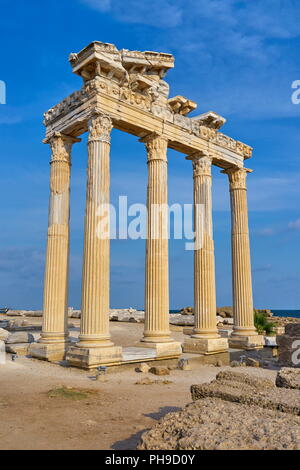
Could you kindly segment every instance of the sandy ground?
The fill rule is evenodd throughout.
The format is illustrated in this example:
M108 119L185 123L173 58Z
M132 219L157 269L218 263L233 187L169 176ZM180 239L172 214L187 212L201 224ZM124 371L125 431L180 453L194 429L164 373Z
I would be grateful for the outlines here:
M210 381L222 369L211 366L198 366L193 364L191 371L172 370L168 377L158 377L151 374L136 373L134 364L125 370L108 373L103 379L96 381L93 372L83 371L23 357L12 363L10 355L6 363L0 366L0 414L1 418L0 439L0 449L59 449L103 449L128 450L135 449L140 436L146 430L152 427L155 422L167 413L182 407L191 400L189 389L191 384ZM139 324L111 323L112 336L115 341L125 346L131 345L141 337L143 325ZM62 386L89 391L87 397L79 400L62 397L49 397L49 391ZM250 368L237 370L275 379L276 371ZM147 376L154 380L160 380L160 384L141 385L135 383ZM182 333L176 331L173 335L182 340ZM70 335L77 336L79 330L75 327ZM166 379L172 383L162 383Z

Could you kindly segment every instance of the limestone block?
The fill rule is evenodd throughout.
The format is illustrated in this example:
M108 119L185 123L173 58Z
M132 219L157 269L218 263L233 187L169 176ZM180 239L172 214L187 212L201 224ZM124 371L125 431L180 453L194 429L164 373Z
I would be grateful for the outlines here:
M2 365L6 363L6 352L5 345L4 341L0 340L0 365Z
M164 375L170 375L170 372L168 368L167 367L159 366L155 366L150 368L149 372L155 375L161 376Z
M44 360L51 362L62 361L65 357L67 347L67 343L41 343L37 342L39 343L34 343L30 344L28 351L31 356L39 359Z
M192 337L184 339L183 350L186 353L207 354L205 355L213 354L226 351L228 350L228 342L227 338L195 338Z
M278 358L279 364L284 366L291 367L300 367L300 336L290 336L286 334L284 335L280 335L276 337L277 342L278 346Z
M182 347L180 342L173 341L162 343L149 343L141 341L138 346L155 350L155 357L160 358L164 357L165 358L174 358L179 357L182 353Z
M256 349L260 349L264 347L264 335L260 335L256 334L258 335L244 336L234 336L232 335L229 339L229 347L235 349L244 349L249 350Z
M285 388L296 389L300 390L300 370L293 368L283 368L277 373L276 382L277 387L281 387Z
M189 360L186 358L181 358L178 362L178 369L182 370L187 371L191 370L191 365L190 367Z
M91 348L83 348L75 346L71 346L68 350L66 355L66 359L71 366L87 369L95 368L102 365L107 365L105 366L120 364L122 361L122 347L116 346L101 347Z
M0 340L2 341L6 341L10 333L6 330L2 328L0 328Z
M246 366L253 367L260 367L260 362L257 360L253 358L249 357L247 357L246 360Z
M34 338L32 334L25 332L22 331L20 332L11 333L6 340L6 344L29 343L33 343L34 342Z
M280 410L285 413L300 415L300 390L289 390L276 387L274 383L270 380L251 376L247 374L230 371L222 371L217 375L216 379L209 383L196 385L191 385L191 394L194 401L208 397L221 399L228 402L242 403L248 406L257 406L265 409Z
M136 371L138 372L145 373L149 372L150 368L148 364L146 363L142 363L137 367Z
M26 355L28 352L29 347L29 343L17 343L15 344L6 344L6 352L8 353L22 355Z
M285 326L285 334L291 336L299 336L299 340L300 338L300 323L290 323L286 325Z
M154 427L143 434L137 448L139 450L162 450L166 451L203 450L284 450L294 450L299 448L299 433L300 417L287 415L277 410L266 410L254 405L249 413L249 408L246 404L229 403L217 398L206 398L193 403L189 404L182 410L168 414L157 423Z

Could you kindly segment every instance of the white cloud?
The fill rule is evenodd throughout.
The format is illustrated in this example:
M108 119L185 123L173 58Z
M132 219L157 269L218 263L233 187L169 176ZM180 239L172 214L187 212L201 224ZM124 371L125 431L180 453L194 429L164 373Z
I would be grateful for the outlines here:
M110 12L118 20L123 22L141 24L159 27L163 28L174 27L180 24L182 19L182 10L180 5L182 2L165 0L162 3L161 0L128 0L125 2L122 0L80 0L90 7L101 12Z
M291 222L288 224L288 228L292 230L298 230L296 231L300 230L300 218L296 220Z

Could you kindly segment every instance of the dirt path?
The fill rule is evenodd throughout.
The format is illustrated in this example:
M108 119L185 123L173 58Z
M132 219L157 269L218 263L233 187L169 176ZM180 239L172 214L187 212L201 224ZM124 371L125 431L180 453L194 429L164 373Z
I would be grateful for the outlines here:
M136 373L134 364L128 369L107 374L103 381L96 381L93 373L72 368L67 368L41 361L27 358L19 358L13 363L9 354L7 363L0 366L0 449L117 449L135 449L141 433L153 426L155 422L167 413L182 407L191 400L189 389L191 384L209 381L213 379L220 368L205 366L200 367L194 365L191 371L173 370L168 377L158 377L151 374ZM111 323L113 341L124 346L132 345L141 338L143 325ZM89 392L78 401L63 396L49 397L49 391L61 387L71 387ZM275 378L275 372L259 369L247 368L247 372ZM147 376L153 380L160 380L160 384L140 385L135 383ZM173 336L182 341L182 333L173 332ZM78 336L78 327L71 332L72 336ZM163 384L164 378L172 382Z

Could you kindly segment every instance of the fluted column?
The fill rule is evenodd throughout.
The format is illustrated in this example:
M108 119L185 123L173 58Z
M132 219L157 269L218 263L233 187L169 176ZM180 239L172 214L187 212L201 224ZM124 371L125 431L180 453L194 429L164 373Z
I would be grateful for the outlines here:
M146 269L145 292L145 322L144 337L143 341L156 343L159 342L167 342L171 341L169 323L169 277L168 254L168 204L167 159L167 147L168 143L166 139L153 133L144 140L146 146L148 157L148 177L147 200L148 219L146 249Z
M78 346L83 347L111 346L109 330L109 300L110 278L110 250L109 227L110 179L110 135L112 128L112 122L109 116L103 115L95 115L90 121L89 126L88 149L87 190L86 200L85 229L82 286L82 307L81 328ZM103 217L107 217L107 233L98 233L98 225Z
M194 226L195 236L194 259L194 308L195 324L193 332L190 338L185 339L184 346L184 352L207 354L213 354L226 351L228 350L228 342L225 338L221 338L218 333L216 317L216 294L215 271L215 262L213 232L212 207L212 175L211 171L212 163L212 157L208 154L202 152L198 152L186 158L193 161L194 201Z
M48 235L44 284L44 299L42 332L38 345L32 345L31 350L32 355L46 359L53 360L64 357L64 346L68 338L67 321L68 294L69 260L69 229L70 207L70 181L71 151L73 143L81 140L57 133L48 140L52 150L50 177L50 195L48 229Z
M122 351L120 347L116 347L110 339L109 324L110 278L110 236L109 225L110 181L110 134L113 126L110 116L98 112L92 116L89 122L88 151L87 185L85 223L84 248L82 282L82 294L81 323L79 341L76 346L69 349L67 359L72 365L89 369L102 364L108 365L121 362Z
M194 264L194 296L195 318L195 324L193 337L219 338L216 323L216 297L215 274L215 262L213 232L212 209L212 180L211 171L212 159L200 153L191 157L193 162L194 198L194 221L195 237Z
M232 254L233 298L234 322L234 330L231 338L233 342L237 339L239 345L239 337L246 346L257 344L259 346L262 341L262 337L258 335L254 325L254 317L250 249L248 215L246 178L249 170L242 168L232 168L225 171L228 175L230 184L231 204L232 236Z

